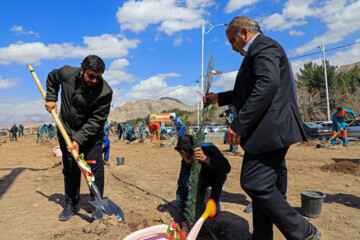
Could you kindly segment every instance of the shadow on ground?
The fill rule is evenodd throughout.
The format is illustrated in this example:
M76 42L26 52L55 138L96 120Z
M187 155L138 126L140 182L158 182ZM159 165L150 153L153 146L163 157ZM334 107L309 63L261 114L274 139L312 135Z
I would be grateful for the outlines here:
M64 194L62 194L56 193L51 195L47 195L40 191L35 191L39 194L48 199L48 201L54 202L54 203L59 205L63 208L65 208L66 202L65 204L65 199ZM82 209L86 211L87 213L91 213L92 211L92 207L88 201L90 201L90 194L81 194L80 197L80 201L78 205L76 206L77 210ZM77 211L76 215L80 216L82 219L90 223L93 221L92 218Z
M232 193L224 191L222 191L221 198L221 202L225 202L239 204L246 206L251 202L247 200L246 199L246 195L238 193Z
M324 201L324 203L338 203L348 207L351 207L356 209L360 209L360 198L356 196L351 194L337 193L335 194L326 194Z
M51 167L38 169L30 168L18 167L20 168L4 168L0 169L0 171L7 171L11 170L11 172L0 179L0 199L5 192L6 194L6 192L15 180L24 170L28 170L36 172L37 171L45 171L58 166L61 165L61 162L58 163Z

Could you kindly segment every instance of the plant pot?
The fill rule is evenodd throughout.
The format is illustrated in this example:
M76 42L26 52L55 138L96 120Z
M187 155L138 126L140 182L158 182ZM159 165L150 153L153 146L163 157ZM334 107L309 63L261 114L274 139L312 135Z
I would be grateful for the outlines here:
M302 214L308 217L317 217L320 215L323 201L326 195L325 193L318 191L302 190L301 193L301 208Z
M124 161L125 157L117 157L117 165L124 165Z

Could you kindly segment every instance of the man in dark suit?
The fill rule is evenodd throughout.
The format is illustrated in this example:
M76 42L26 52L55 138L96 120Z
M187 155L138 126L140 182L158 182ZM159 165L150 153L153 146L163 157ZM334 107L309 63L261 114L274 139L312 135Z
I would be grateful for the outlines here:
M296 100L296 90L289 61L284 50L278 42L262 34L260 27L257 21L247 17L236 17L231 21L226 30L226 34L233 50L240 53L244 58L237 75L233 90L216 94L211 92L203 98L204 103L224 105L233 104L235 108L234 119L227 130L226 141L232 145L240 144L245 152L241 173L241 185L245 192L252 198L253 208L253 240L273 240L273 225L274 223L287 239L320 239L322 233L289 205L276 186L282 164L290 145L299 142L306 141L305 135Z

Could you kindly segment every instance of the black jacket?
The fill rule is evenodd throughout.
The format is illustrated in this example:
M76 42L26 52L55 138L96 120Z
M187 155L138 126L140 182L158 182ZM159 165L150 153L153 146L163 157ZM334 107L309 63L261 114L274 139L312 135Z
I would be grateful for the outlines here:
M270 38L261 34L254 39L245 56L238 72L233 90L217 94L219 99L219 106L230 104L234 104L236 111L236 116L230 126L232 130L241 136L241 145L245 152L252 154L260 154L280 149L297 142L306 141L306 139L296 101L296 93L288 59L284 50L279 43Z
M110 111L112 96L112 90L103 78L94 88L90 88L82 81L80 74L80 68L65 66L59 69L55 69L49 73L46 83L47 90L46 101L58 101L58 95L60 85L61 87L61 103L60 118L70 138L75 141L81 146L88 143L95 143L102 142L104 125L106 121Z
M12 128L10 130L11 133L16 133L18 131L18 127L14 126L12 126Z

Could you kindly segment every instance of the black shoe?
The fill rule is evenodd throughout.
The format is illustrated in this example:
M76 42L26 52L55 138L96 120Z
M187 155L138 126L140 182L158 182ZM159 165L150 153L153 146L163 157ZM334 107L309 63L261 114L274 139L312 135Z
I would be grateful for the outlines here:
M103 218L103 213L99 208L93 207L92 210L92 218L93 220L97 220Z
M252 203L251 202L245 207L244 212L248 213L252 213L253 211L252 207Z
M76 208L72 205L71 204L67 204L63 211L60 213L59 218L60 221L66 221L70 219L74 214L76 212Z
M310 235L307 236L303 239L306 240L320 240L321 236L321 231L316 228L315 226L311 225L310 228L311 228Z

